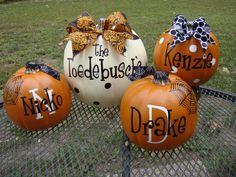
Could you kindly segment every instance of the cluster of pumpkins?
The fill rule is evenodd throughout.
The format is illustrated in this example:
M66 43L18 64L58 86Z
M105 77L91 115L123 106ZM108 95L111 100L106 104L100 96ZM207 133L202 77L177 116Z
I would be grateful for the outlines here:
M71 22L67 28L68 33L67 42L64 52L64 75L57 71L54 67L44 64L27 63L24 67L18 70L8 81L4 89L4 106L9 117L15 124L24 129L31 131L44 130L56 125L66 119L70 111L72 100L71 89L80 101L92 106L107 107L120 105L120 116L123 128L132 142L147 150L165 150L174 148L186 142L194 132L197 120L197 95L194 91L200 85L209 80L217 68L219 56L219 46L216 38L203 18L201 17L192 22L188 22L184 16L180 15L175 17L172 27L163 33L157 41L154 52L154 67L148 66L147 54L141 39L129 25L126 16L120 12L114 12L106 18L101 18L99 24L96 24L92 17L86 12L79 16L76 20Z

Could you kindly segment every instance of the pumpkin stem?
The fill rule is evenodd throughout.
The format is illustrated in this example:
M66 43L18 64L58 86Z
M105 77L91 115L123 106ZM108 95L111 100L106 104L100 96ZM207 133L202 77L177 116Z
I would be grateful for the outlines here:
M39 65L32 62L27 62L25 65L26 71L25 69L25 74L33 74L39 71Z
M154 73L154 77L153 81L154 83L160 85L164 85L162 86L169 84L170 83L169 76L168 78L169 74L170 73L161 71L157 71Z

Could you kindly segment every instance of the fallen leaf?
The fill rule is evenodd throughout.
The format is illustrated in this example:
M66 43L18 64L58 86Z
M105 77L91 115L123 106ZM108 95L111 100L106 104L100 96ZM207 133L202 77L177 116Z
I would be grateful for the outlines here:
M230 74L230 72L228 68L226 67L222 67L222 71L227 74Z

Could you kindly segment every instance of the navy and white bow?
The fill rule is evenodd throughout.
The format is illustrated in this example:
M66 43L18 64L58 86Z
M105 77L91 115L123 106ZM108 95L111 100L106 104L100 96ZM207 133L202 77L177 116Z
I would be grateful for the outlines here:
M210 34L211 30L209 26L206 22L204 17L200 17L196 19L192 22L187 21L187 19L182 15L179 15L175 16L172 26L169 32L168 33L175 37L174 38L174 39L170 46L172 50L178 43L180 43L184 42L192 37L193 37L199 41L203 50L204 54L204 56L208 46L208 44L215 44L214 40L210 37Z

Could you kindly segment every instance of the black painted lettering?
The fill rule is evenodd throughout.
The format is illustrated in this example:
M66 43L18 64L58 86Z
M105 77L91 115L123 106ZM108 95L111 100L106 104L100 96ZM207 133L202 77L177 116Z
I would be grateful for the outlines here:
M179 121L178 128L178 132L182 134L183 133L185 132L186 128L186 120L185 116L182 116Z
M207 59L205 59L205 62L204 67L204 69L206 64L206 68L211 68L212 66L212 62L213 56L210 52L209 54L208 52Z
M131 106L130 109L131 107L131 132L134 133L138 133L141 129L141 115L140 111L136 108ZM135 128L134 122L138 123L138 126L137 124ZM136 113L136 117L135 115ZM135 118L135 122L134 120Z
M109 51L106 47L103 52L103 54L106 58L109 54Z
M153 129L154 127L154 122L152 120L148 120L150 121L147 121L147 123L143 123L144 132L143 135L149 135L147 132L148 129Z
M77 77L77 72L76 68L72 68L72 75L73 77Z
M181 53L178 52L174 55L173 60L173 66L178 67L176 68L180 67L181 61Z
M93 45L95 48L95 56L98 56L99 54L99 50L98 52L97 46L100 44L93 44Z
M93 77L97 79L98 77L99 79L99 66L97 65L96 64L93 68Z
M56 99L57 101L57 103L60 107L62 105L63 101L62 96L61 95L57 95Z
M40 104L40 107L43 112L47 111L48 109L48 107L44 106L47 104L47 100L45 99L43 99Z
M27 99L30 101L30 105L27 104L25 100L26 97L21 97L24 108L24 115L31 115L28 113L28 109L29 110L31 114L36 114L36 113L34 105L33 98Z
M103 63L104 59L99 59L101 66L101 81L105 81L105 79L109 78L109 70L105 68L104 67Z
M155 122L155 124L157 128L155 128L154 133L156 136L164 136L166 133L166 122L164 118L162 117L158 117Z
M168 135L171 135L171 129L172 131L172 137L176 137L177 136L175 128L175 125L178 120L179 119L175 119L171 122L173 123L171 125L169 121L168 131Z
M191 55L187 56L188 55L183 55L183 64L182 68L187 70L188 72L190 70L191 62Z
M70 62L73 61L73 58L67 58L68 62L69 61L69 66L68 64L69 68L68 67L69 70L69 77L71 77L71 63Z
M194 61L194 66L193 64L192 69L201 69L202 67L202 63L201 65L202 58L195 58Z
M37 99L36 101L35 99L34 104L36 108L36 112L38 113L41 113L40 105Z
M52 96L51 100L48 92L48 88L46 88L44 89L47 96L47 98L50 109L49 111L52 112L58 109L58 108L54 101L54 96L57 94L52 94Z
M84 70L84 75L91 80L93 80L92 71L92 61L91 61L93 57L91 56L87 57L89 58L89 68Z
M165 55L165 61L164 65L167 66L167 59L168 61L169 66L171 69L172 71L172 67L171 60L169 55L171 51L170 49L168 52L169 47L167 47L171 44L169 43L168 43L166 48Z
M113 66L115 67L110 67L110 71L111 77L116 79L117 77L118 79L117 74L117 66Z
M125 76L129 77L128 76L130 75L131 67L132 66L128 65L125 70Z
M124 72L125 67L125 63L123 62L119 64L118 69L118 70L120 74L118 74L119 79L120 78L123 78L125 73Z
M78 76L81 78L85 77L84 76L84 70L82 65L79 65L78 68Z

